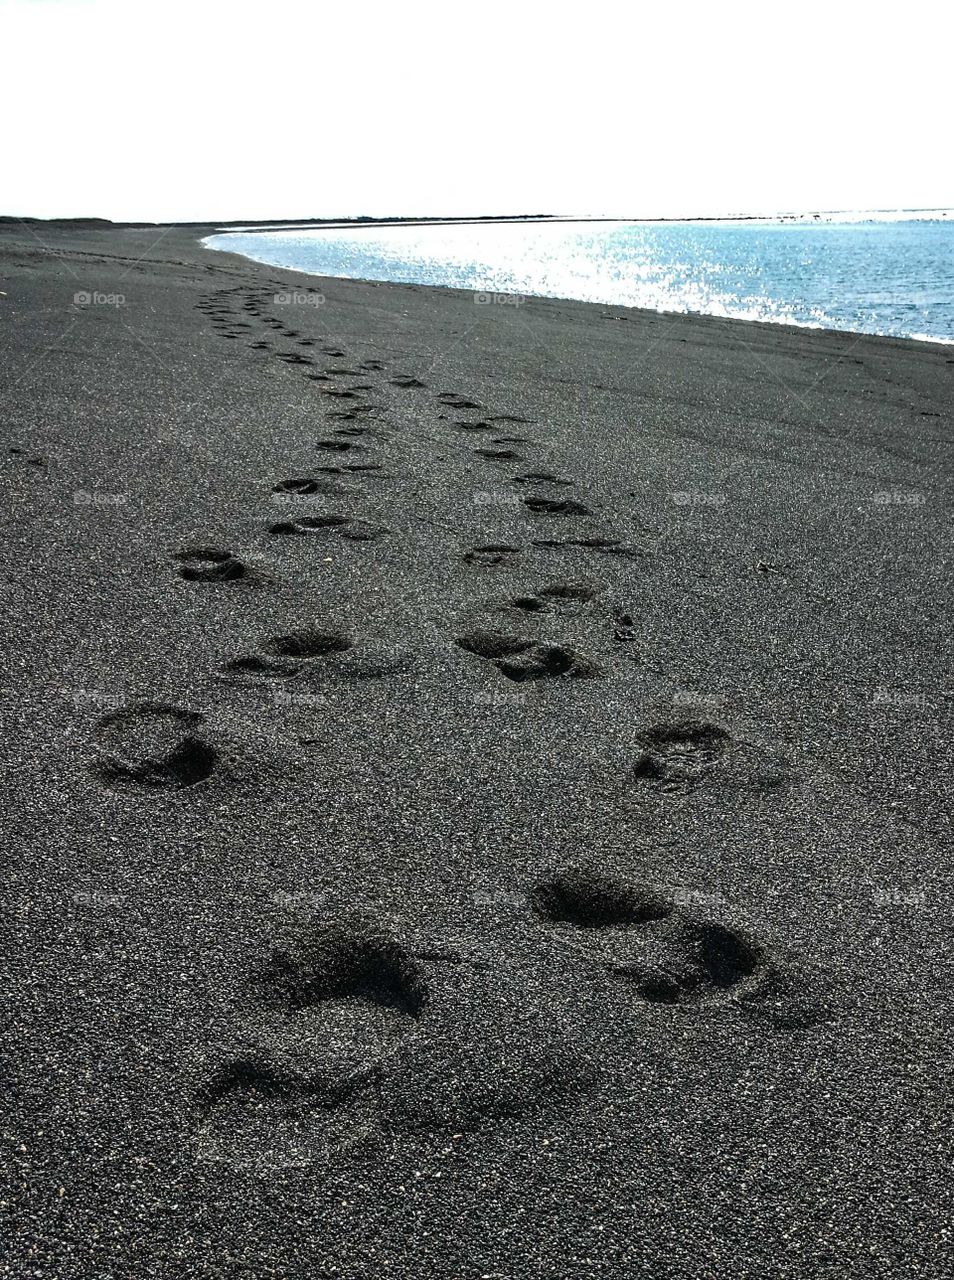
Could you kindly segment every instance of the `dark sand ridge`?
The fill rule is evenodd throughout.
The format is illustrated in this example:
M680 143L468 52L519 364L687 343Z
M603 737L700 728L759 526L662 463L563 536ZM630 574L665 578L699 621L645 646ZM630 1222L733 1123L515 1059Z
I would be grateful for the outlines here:
M950 1209L950 450L954 349L538 299L519 307L475 304L472 294L301 277L203 250L188 231L4 227L0 236L5 580L4 763L8 765L0 1081L8 1275L45 1277L853 1277L940 1276ZM321 292L324 302L275 303L278 294ZM125 298L73 306L78 292Z

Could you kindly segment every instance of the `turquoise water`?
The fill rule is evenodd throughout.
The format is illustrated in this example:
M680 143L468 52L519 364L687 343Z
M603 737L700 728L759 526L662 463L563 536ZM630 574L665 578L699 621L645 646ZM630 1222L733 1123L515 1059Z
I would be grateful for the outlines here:
M935 218L908 219L897 217L850 221L493 224L233 232L207 238L209 248L234 251L268 264L326 276L447 286L489 295L479 299L491 304L518 303L521 296L549 296L620 305L954 342L954 220Z

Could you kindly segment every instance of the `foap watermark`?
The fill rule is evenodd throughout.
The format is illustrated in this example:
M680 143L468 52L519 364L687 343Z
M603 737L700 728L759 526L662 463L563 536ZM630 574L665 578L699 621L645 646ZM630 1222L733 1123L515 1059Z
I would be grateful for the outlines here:
M126 894L108 893L94 890L76 892L72 893L72 900L76 905L100 908L122 906L126 900Z
M926 906L927 896L925 892L918 889L883 888L873 890L873 900L877 906L901 906L922 907Z
M511 907L524 905L524 896L517 891L479 885L473 888L470 895L473 903L478 906L495 907L504 906Z
M129 493L122 493L95 491L78 490L73 492L72 497L73 505L79 507L117 507L125 505L130 499Z
M916 693L888 688L882 686L875 689L871 701L872 706L886 706L898 709L928 709L931 705L928 696L922 693Z
M725 493L691 490L689 491L672 491L669 496L675 505L686 507L691 506L720 507L726 505L727 497Z
M706 692L691 690L678 690L673 695L673 705L677 707L711 711L717 710L723 706L726 700L725 695L713 692Z
M274 905L285 908L318 907L324 906L327 900L327 894L317 891L295 890L293 891L277 891L271 894L270 899Z
M124 307L126 303L125 295L118 293L105 293L98 291L79 291L73 294L73 306L84 308L94 306L101 306Z
M124 699L121 694L100 690L91 690L80 688L74 688L64 691L76 707L90 707L111 710L115 710L123 705Z
M521 500L519 495L503 491L479 491L474 493L474 504L480 506L513 507L519 506Z
M325 304L325 296L319 292L310 291L308 292L293 292L276 294L273 299L274 306L309 306L318 307Z
M719 907L727 904L727 898L720 892L695 889L682 886L670 886L668 891L664 891L675 905L684 906Z
M525 295L479 291L474 293L475 305L496 306L509 306L518 307L526 304L529 300Z
M882 490L872 493L872 501L875 505L886 506L903 506L912 507L925 505L926 498L923 493L915 491L891 490Z
M329 700L325 694L286 691L279 689L272 689L272 698L275 706L285 709L304 708L302 709L327 707Z
M506 709L514 707L521 708L527 704L528 694L520 690L512 690L501 688L492 688L478 691L474 696L474 702L476 706L492 709Z

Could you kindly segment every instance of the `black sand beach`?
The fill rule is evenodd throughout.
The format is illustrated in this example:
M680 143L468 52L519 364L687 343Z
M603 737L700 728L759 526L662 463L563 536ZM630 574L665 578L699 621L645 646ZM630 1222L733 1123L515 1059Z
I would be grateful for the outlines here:
M193 230L0 228L4 538L3 761L7 772L0 1039L2 1276L59 1278L358 1277L940 1277L948 1274L951 1207L951 436L954 347L547 301L476 304L473 294L302 277L202 249Z

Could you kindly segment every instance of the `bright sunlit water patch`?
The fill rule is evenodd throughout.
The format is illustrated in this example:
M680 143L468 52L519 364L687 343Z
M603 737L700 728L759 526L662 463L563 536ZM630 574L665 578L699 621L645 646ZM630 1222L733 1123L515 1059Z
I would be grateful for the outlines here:
M341 229L297 229L219 234L205 240L208 247L236 252L268 264L325 276L434 285L491 293L566 298L608 304L954 342L954 221L940 217L902 220L713 222L709 223L588 223L439 225Z

